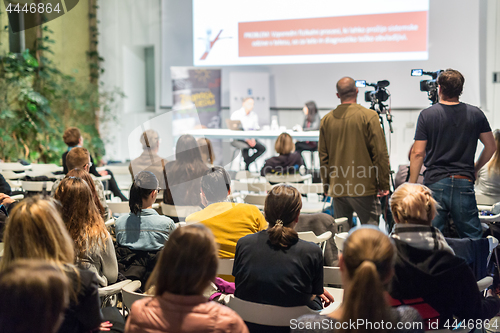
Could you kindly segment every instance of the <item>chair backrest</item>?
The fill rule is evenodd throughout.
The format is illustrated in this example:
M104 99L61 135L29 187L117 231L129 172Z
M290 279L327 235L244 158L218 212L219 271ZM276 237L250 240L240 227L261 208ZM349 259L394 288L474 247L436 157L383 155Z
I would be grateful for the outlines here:
M301 194L324 194L324 189L323 184L314 183L312 184L293 184L293 183L289 185L291 185L297 189Z
M141 282L137 280L133 281L122 288L121 291L123 304L126 308L126 309L130 310L133 303L138 300L144 298L151 297L153 296L134 292L141 287Z
M316 243L316 244L320 242L318 239L318 238L313 231L306 231L304 232L298 232L299 239L301 239L305 241Z
M271 326L290 326L290 321L306 314L318 313L306 306L284 307L257 303L245 301L235 297L232 297L228 303L227 306L236 312L244 321L257 324Z
M241 182L236 180L232 182L232 192L239 192L243 191L248 192L267 192L271 190L272 190L273 186L266 182L267 183L255 182Z
M201 207L197 206L186 206L170 205L163 203L161 203L161 207L163 215L169 216L172 217L184 218L190 215L191 214L201 210Z
M17 173L11 170L7 170L3 171L0 170L0 172L5 179L8 180L15 180L24 178L26 176L26 172Z
M15 171L23 171L31 169L31 166L29 165L26 166L21 164L22 163L0 163L0 171L8 171L6 170Z
M130 213L130 209L129 204L128 202L107 202L108 207L111 211L112 213L117 214L126 214Z
M20 201L24 199L24 194L19 194L11 196L11 200L12 199L16 201Z
M35 172L45 173L52 172L63 171L63 167L62 166L58 166L54 164L40 164L32 163L31 166L31 170Z
M341 233L335 234L334 238L336 246L339 252L342 252L343 248L343 245L348 235L348 233L347 232L343 232Z
M244 201L246 203L254 205L264 206L267 195L257 194L249 194L245 196Z
M46 191L50 193L54 183L49 181L22 181L21 184L23 190L30 192L41 192Z
M266 180L271 183L298 183L306 181L312 179L312 175L308 174L307 175L303 175L296 173L298 174L275 175L277 174L266 174Z
M260 178L260 174L256 173L252 173L248 171L238 171L236 174L234 179L236 180L249 179L256 179Z
M340 218L336 218L335 220L335 224L337 229L337 233L340 233L349 231L350 227L349 225L348 218L346 217L342 217Z
M227 258L229 259L219 259L218 264L217 274L220 275L232 275L232 271L234 263L234 259L230 258L232 259Z
M325 286L326 285L343 285L341 277L340 267L334 267L324 266L324 277L323 277Z

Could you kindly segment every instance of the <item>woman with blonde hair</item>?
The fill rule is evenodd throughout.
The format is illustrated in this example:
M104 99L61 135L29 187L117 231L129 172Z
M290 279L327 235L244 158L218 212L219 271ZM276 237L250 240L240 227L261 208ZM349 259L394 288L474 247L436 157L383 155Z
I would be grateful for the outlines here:
M301 316L296 323L292 323L292 332L324 332L337 331L362 333L375 331L366 325L359 325L353 329L349 323L361 321L380 324L376 332L386 333L394 331L401 332L424 332L420 316L415 309L405 306L393 309L388 302L386 290L394 271L395 248L390 239L379 230L374 227L361 227L354 230L345 241L343 251L339 258L339 263L344 290L344 298L341 306L328 316L314 315ZM420 326L414 325L412 329L395 329L398 323L417 323L420 322ZM326 319L330 319L328 329L321 325Z
M443 328L446 323L452 321L454 317L463 320L481 320L493 318L500 310L500 301L492 291L488 291L488 297L483 298L478 288L474 274L465 260L454 255L453 250L449 247L440 231L431 225L433 219L436 215L436 202L433 198L431 190L424 185L405 183L396 189L390 200L391 209L396 223L391 235L397 248L397 257L395 267L395 275L391 283L390 293L392 297L402 303L406 300L413 299L420 299L435 311L434 320L438 319L438 327Z
M266 160L265 164L261 170L261 175L264 176L269 173L276 174L294 174L299 172L299 168L304 165L303 159L299 153L295 151L295 145L291 136L287 133L282 133L277 137L275 144L275 150L279 155Z
M214 302L210 302L203 296L203 292L215 278L218 264L217 249L213 236L207 228L199 224L193 224L175 230L170 236L159 258L156 266L147 284L146 289L154 288L154 297L138 300L132 306L126 326L126 333L153 332L176 332L180 333L197 332L249 332L241 318L232 310Z
M48 200L37 197L30 197L18 203L9 216L4 235L4 254L0 262L0 272L4 271L15 261L21 259L31 259L44 260L55 264L61 268L70 281L70 304L59 332L64 333L83 333L98 329L103 321L103 317L100 310L100 301L98 295L98 283L95 274L87 270L80 270L73 265L75 260L73 242L60 216L56 202L52 199ZM30 315L24 313L25 317Z
M64 311L69 301L69 282L67 277L59 267L46 261L38 260L17 260L0 272L0 331L15 333L56 333L64 317Z
M477 174L477 178L474 190L476 194L485 195L490 201L490 203L500 202L500 130L498 128L493 132L496 144L496 150L493 156L488 163L479 170Z
M116 282L118 274L118 266L115 251L112 240L104 224L104 222L95 204L89 185L81 178L77 177L67 176L60 183L55 193L55 199L60 201L62 208L62 217L71 237L74 242L76 262L83 269L88 269L96 273L99 281L100 286L106 286L110 283Z

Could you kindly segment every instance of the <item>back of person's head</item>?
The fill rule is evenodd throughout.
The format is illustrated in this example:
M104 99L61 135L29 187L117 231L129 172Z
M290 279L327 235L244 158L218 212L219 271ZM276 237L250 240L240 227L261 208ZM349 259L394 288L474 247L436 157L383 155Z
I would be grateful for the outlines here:
M150 149L157 149L159 146L160 139L158 134L155 130L151 129L150 129L143 132L140 138L140 141L142 145L143 150Z
M66 156L66 163L69 171L75 168L79 168L84 169L85 165L89 164L90 156L90 155L87 149L82 147L76 147L72 149L71 149Z
M462 93L465 80L463 76L459 71L452 69L447 69L442 72L439 76L437 80L438 85L440 86L441 92L445 97L450 98L458 98Z
M500 130L496 128L493 132L494 137L496 144L496 150L493 156L487 165L489 175L492 171L498 174L500 174Z
M432 196L432 191L426 186L418 184L404 183L395 190L390 199L390 207L393 215L397 223L411 224L430 225L437 212L437 202Z
M81 137L81 134L78 128L74 127L69 127L71 128L66 129L63 135L63 140L68 147L73 147L78 145Z
M313 101L309 101L305 103L306 108L307 106L308 112L308 121L313 122L316 115L318 111L317 108L316 103Z
M104 217L105 213L105 210L100 200L95 187L94 181L89 172L79 168L76 168L71 170L67 173L67 177L72 177L70 176L82 178L87 184L91 190L95 205L102 216Z
M55 191L55 199L60 201L63 220L75 245L75 252L78 257L84 257L85 253L91 248L97 246L104 247L104 241L108 236L103 220L94 202L91 191L88 185L82 178L69 176L63 179Z
M64 311L69 303L69 280L59 267L48 262L39 260L20 260L12 263L0 272L0 332L19 333L53 333L57 331L61 324L64 317Z
M202 157L203 161L213 166L215 158L211 141L208 139L204 138L200 138L197 140Z
M352 78L348 77L344 77L338 81L336 86L338 95L341 100L347 100L352 99L357 97L357 89L355 85L355 81Z
M295 151L295 145L293 141L293 138L287 133L281 133L276 140L275 145L275 151L280 155L284 155L289 154Z
M360 319L375 323L391 321L390 308L385 297L386 286L392 277L395 257L395 249L389 237L376 228L360 228L349 235L345 242L340 261L341 270L345 270L349 282L346 287L344 294L342 323ZM356 332L372 332L365 326L361 326ZM352 330L341 330L348 333Z
M134 177L134 181L130 189L129 204L130 209L133 214L139 215L143 207L143 200L148 198L153 191L157 191L159 187L159 183L156 177L152 172L146 171L141 171Z
M267 195L264 208L265 218L269 224L268 233L271 244L283 247L288 247L294 244L298 241L298 234L293 228L293 223L297 221L302 207L302 200L300 192L295 188L289 185L277 185Z
M225 201L227 199L230 189L231 179L229 173L222 167L216 166L211 168L207 174L202 177L201 182L201 189L208 203L213 203Z
M193 136L185 134L179 137L176 146L176 160L180 162L188 163L203 162L198 144L196 140Z
M4 254L0 262L0 270L2 270L13 261L19 259L40 259L62 264L70 264L74 263L74 252L73 241L68 232L60 215L56 202L51 199L43 199L37 195L23 200L15 206L9 216L4 233Z
M217 246L213 235L209 229L200 224L194 224L175 229L170 235L147 284L146 290L154 287L156 296L162 295L165 292L178 295L201 295L207 286L215 279L218 263Z

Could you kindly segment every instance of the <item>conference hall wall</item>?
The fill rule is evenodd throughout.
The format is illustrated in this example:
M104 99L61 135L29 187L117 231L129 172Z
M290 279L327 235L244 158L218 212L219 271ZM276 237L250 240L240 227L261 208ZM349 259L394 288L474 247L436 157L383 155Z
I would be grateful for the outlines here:
M160 126L163 133L163 155L170 155L173 142L169 135L169 109L172 103L171 66L196 66L222 69L222 106L229 106L229 73L233 71L244 72L266 72L270 74L270 108L277 108L280 124L289 127L302 122L302 113L294 108L301 108L306 101L314 99L320 108L334 108L339 102L335 95L335 83L342 75L374 82L385 79L390 81L391 102L394 119L394 134L389 138L393 168L406 161L419 111L429 105L426 94L419 91L419 78L410 76L410 69L417 68L432 71L451 67L459 69L467 79L462 101L483 107L491 122L495 120L486 103L495 104L485 92L494 92L488 84L491 77L486 73L496 65L490 54L495 54L497 42L494 23L499 15L494 1L441 0L437 1L361 1L350 7L341 1L307 1L307 8L301 7L304 1L291 1L163 0L139 6L131 2L128 8L120 7L115 0L109 0L101 12L103 17L114 10L120 10L120 15L114 14L114 20L104 23L103 37L113 41L112 46L101 42L102 51L114 54L118 61L111 65L111 75L103 77L107 84L119 83L119 76L123 79L128 98L124 102L123 112L135 120L117 135L124 137L139 122L165 114ZM134 62L141 63L142 59L130 55L136 49L146 45L154 46L156 74L155 79L156 102L153 112L149 113L141 105L145 92L137 93L138 80L124 69ZM122 159L138 153L123 143L110 145L110 154ZM313 42L342 46L341 54L330 56L327 46L300 44ZM339 32L326 24L321 18L329 18L339 16ZM290 44L292 51L269 47L274 39L280 46ZM367 106L363 101L364 89L360 89L359 103ZM218 38L211 48L206 44ZM488 54L493 66L487 67ZM381 18L390 23L379 24ZM204 53L208 51L208 55L202 60ZM223 115L230 114L225 109Z

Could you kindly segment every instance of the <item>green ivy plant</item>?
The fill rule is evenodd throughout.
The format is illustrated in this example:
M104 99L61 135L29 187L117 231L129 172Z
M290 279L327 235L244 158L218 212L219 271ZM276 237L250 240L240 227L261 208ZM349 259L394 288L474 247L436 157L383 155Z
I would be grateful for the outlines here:
M8 53L0 56L0 159L7 161L15 161L22 159L32 162L60 164L61 155L67 148L62 139L63 131L70 126L78 126L85 140L85 145L97 161L105 154L104 145L97 129L99 122L115 121L113 114L116 104L124 96L119 90L105 91L94 74L104 72L100 67L101 57L89 56L89 65L92 75L87 82L76 81L73 76L62 73L52 61L43 54L53 53L49 45L56 43L51 37L52 31L45 25L41 25L35 51L26 50L21 54ZM96 34L96 27L90 26L91 33ZM99 70L95 71L97 65Z

